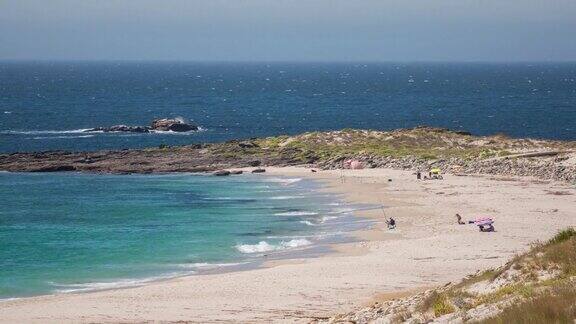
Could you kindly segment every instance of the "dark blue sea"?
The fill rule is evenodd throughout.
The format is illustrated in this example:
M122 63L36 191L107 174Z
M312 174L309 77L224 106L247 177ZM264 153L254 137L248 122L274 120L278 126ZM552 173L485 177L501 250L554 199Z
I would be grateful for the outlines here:
M479 135L503 133L513 137L527 137L576 140L576 63L516 64L376 64L204 63L69 62L47 63L0 62L0 152L140 148L163 144L176 145L344 128L389 129L428 125L467 130ZM154 118L183 117L199 125L203 131L181 134L139 134L83 133L84 129L118 124L148 125Z

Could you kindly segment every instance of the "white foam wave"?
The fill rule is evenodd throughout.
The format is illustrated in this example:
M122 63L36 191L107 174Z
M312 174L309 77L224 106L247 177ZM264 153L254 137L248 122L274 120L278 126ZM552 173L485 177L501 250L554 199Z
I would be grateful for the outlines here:
M317 220L305 220L299 221L300 223L305 224L309 226L319 226L330 220L340 218L336 216L324 216Z
M28 135L33 135L54 134L68 134L85 133L89 131L91 129L76 129L72 130L38 130L20 131L12 130L0 131L0 134L7 134Z
M282 178L270 177L265 179L270 182L274 182L279 183L285 185L290 185L298 182L302 180L302 178Z
M191 269L213 269L217 268L235 266L244 264L247 262L241 262L239 263L192 263L176 264L176 266L180 268Z
M96 136L94 135L80 135L78 136L47 136L33 137L32 139L38 140L43 139L62 139L81 138L90 138Z
M194 134L200 132L206 131L206 129L202 127L198 127L198 129L196 130L194 130L183 132L166 131L150 130L149 134L170 135L189 135ZM138 134L147 134L145 133L135 133Z
M309 216L318 215L318 213L317 212L301 211L295 211L291 212L286 212L278 213L274 214L277 216Z
M334 216L323 216L321 220L322 223L326 222L326 221L339 218L340 217Z
M146 133L116 132L92 131L92 128L79 129L65 130L28 130L24 131L16 130L8 130L0 131L0 134L11 135L46 135L69 134L76 134L80 133L95 134L119 134L142 135L150 134L173 135L188 135L198 133L196 132L206 131L206 129L202 127L198 127L198 130L194 131L183 132L165 131L158 131L152 130L148 133Z
M274 200L279 200L296 199L301 198L301 196L273 196L275 197L270 197L267 199Z
M293 239L289 241L283 241L276 245L271 244L265 241L260 241L259 243L250 245L251 244L244 244L236 245L235 247L239 252L247 254L268 252L300 247L305 246L312 244L313 243L305 239Z
M54 287L60 287L54 291L57 293L70 293L83 292L112 289L121 288L134 287L142 285L148 283L160 280L173 278L175 277L194 273L193 271L189 271L185 273L174 273L161 276L150 277L142 279L126 279L108 282L97 282L87 283L69 284L65 284L51 283Z

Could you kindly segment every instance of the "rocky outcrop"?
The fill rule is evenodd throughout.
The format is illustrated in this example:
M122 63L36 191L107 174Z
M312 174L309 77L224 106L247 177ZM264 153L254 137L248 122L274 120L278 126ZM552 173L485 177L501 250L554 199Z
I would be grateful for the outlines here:
M556 157L524 158L496 159L466 159L460 158L438 159L425 159L409 156L400 158L388 157L381 157L367 154L363 154L341 157L319 162L317 166L323 169L341 169L344 161L348 159L352 159L360 161L366 166L370 168L387 168L427 172L432 168L440 168L444 173L463 174L490 174L504 176L528 176L542 179L553 180L568 182L576 182L576 165L559 163L565 158L576 157L576 153L566 153Z
M199 129L197 126L190 124L186 122L182 119L177 118L175 119L160 119L154 120L150 126L139 126L117 125L112 126L108 127L98 127L86 130L84 132L117 132L140 133L149 133L153 131L162 131L183 132L196 131Z
M86 152L61 152L17 153L0 155L0 170L15 171L50 171L73 170L89 172L131 173L170 172L208 172L245 167L282 166L304 165L322 169L341 169L346 160L357 160L366 168L387 168L427 172L432 168L440 168L442 172L462 175L473 174L485 174L505 176L529 176L545 180L555 180L576 183L576 141L552 141L528 139L511 139L499 136L483 137L472 136L465 133L435 128L417 127L419 128L387 131L349 130L307 133L294 136L283 136L208 144L193 144L186 146L149 148L141 150L129 150ZM178 120L162 120L155 123L160 129L184 122Z
M85 132L122 132L143 133L149 133L150 131L149 127L138 126L116 125L108 127L99 127L86 130Z
M187 123L180 119L159 119L153 121L151 125L151 129L157 131L167 131L180 132L197 131L198 127Z

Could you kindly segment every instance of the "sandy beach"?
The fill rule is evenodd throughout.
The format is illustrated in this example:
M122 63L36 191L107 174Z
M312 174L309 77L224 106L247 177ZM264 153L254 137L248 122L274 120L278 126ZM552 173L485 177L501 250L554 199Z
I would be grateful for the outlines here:
M420 181L411 172L387 169L341 170L312 172L307 168L287 167L283 168L267 168L264 176L277 175L313 178L325 183L325 190L338 194L347 202L382 205L386 208L358 212L358 216L374 219L373 229L355 233L359 242L334 245L335 252L322 257L271 262L262 268L245 271L186 277L153 283L138 287L86 293L53 295L4 301L0 302L0 323L45 323L188 322L192 323L227 322L304 322L348 311L377 299L383 299L455 281L481 270L502 265L515 254L526 250L534 241L547 239L561 229L576 224L576 189L567 183L521 178L446 175L444 180ZM455 213L460 213L465 220L488 215L495 219L496 233L481 233L474 225L460 225L456 223ZM396 230L388 231L384 217L395 217L398 225Z

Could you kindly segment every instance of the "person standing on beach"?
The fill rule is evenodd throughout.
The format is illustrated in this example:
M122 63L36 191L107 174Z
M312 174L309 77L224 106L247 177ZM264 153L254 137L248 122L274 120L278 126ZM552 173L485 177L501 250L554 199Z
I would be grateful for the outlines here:
M456 214L457 222L458 224L463 225L466 223L463 221L462 220L461 214L460 216L458 213Z

